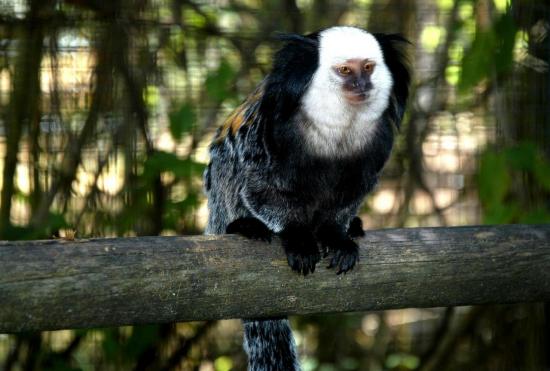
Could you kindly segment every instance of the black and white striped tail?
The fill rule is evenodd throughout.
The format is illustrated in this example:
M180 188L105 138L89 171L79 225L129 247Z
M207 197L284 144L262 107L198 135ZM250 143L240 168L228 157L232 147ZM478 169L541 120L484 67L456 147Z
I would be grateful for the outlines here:
M243 320L244 326L244 349L248 356L248 371L300 371L299 361L297 356L295 344L289 323L287 319L268 319L264 320Z

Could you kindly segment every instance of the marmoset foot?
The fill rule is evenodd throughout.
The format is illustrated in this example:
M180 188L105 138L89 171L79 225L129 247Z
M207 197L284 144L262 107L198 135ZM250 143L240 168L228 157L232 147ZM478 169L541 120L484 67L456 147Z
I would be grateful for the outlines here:
M288 263L291 269L306 276L306 275L315 271L316 264L320 261L320 254L317 243L311 231L304 227L289 226L280 233L282 244L286 254Z
M338 267L337 274L345 273L353 269L356 264L359 260L359 251L358 246L353 240L349 239L338 241L338 245L334 246L329 246L329 252L332 256L328 268Z

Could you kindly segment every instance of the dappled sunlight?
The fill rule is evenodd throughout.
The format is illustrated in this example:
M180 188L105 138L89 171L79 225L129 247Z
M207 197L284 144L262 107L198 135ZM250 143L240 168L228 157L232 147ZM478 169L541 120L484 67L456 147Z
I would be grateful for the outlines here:
M167 131L163 131L159 136L156 142L156 147L161 150L170 152L174 152L176 148L176 144L173 139L172 135Z
M105 167L105 170L103 170L97 180L97 186L99 190L108 194L108 195L115 196L121 191L124 184L124 168L122 162L118 162L115 164L110 164Z
M82 197L86 195L90 191L93 186L95 179L94 174L91 172L85 171L83 167L79 167L76 174L76 178L73 182L72 186L72 190L78 195Z

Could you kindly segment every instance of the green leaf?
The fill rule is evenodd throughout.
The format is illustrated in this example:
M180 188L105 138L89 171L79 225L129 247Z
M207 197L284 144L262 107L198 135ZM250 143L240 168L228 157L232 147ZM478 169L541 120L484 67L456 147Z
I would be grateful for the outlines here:
M493 55L495 46L494 34L490 31L480 31L476 33L475 38L470 48L465 51L462 61L461 75L458 86L460 91L464 93L479 83L483 79L489 76L490 72L490 63L493 59Z
M214 366L216 371L227 371L231 370L233 366L233 362L231 358L227 356L219 356L214 362Z
M550 164L543 156L539 156L535 159L534 174L536 179L538 183L542 186L544 190L550 192Z
M550 212L546 209L543 206L529 212L524 215L522 215L519 221L520 223L529 224L550 223Z
M478 186L480 199L483 205L490 208L494 205L499 204L503 201L510 186L510 175L509 175L506 163L506 156L499 152L487 151L482 155L478 172L477 177Z
M526 171L534 171L535 162L537 155L537 149L535 144L530 142L524 142L512 147L505 149L505 154L508 162L510 166L514 169Z
M39 231L31 226L20 226L8 225L3 228L2 233L2 238L6 240L28 240L49 238L52 237L43 232L44 231Z
M230 91L229 85L236 73L232 66L223 58L217 70L208 74L205 81L205 85L208 96L214 99L219 100L223 100L229 95Z
M53 231L59 230L59 229L68 227L69 226L65 219L64 215L60 213L56 213L50 211L48 217L46 228L48 228Z
M509 10L497 20L489 30L477 30L474 40L469 48L464 53L462 61L461 75L458 87L460 92L464 93L468 93L470 89L474 87L484 79L494 77L495 73L502 73L510 70L513 65L513 52L517 30Z
M114 361L120 354L121 347L118 340L119 336L118 335L118 330L115 328L111 329L106 329L102 330L103 334L103 340L101 344L105 358L110 361Z
M132 327L132 333L125 345L123 354L130 360L135 360L152 344L159 338L159 325L140 325Z
M485 224L506 224L516 222L517 218L520 213L520 208L516 203L508 202L506 204L502 203L498 203L492 204L484 208L484 220Z
M188 133L192 129L195 124L196 120L196 114L193 108L189 103L185 103L180 109L170 114L170 131L174 139L179 140L182 138L183 134Z
M493 29L496 41L495 60L497 72L502 73L511 70L513 63L513 51L515 44L517 29L510 11L502 15L496 22Z

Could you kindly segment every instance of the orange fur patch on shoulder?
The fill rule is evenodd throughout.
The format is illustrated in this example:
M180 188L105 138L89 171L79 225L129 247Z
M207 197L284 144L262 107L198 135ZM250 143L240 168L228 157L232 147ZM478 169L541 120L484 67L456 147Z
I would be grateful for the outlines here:
M229 130L234 136L240 127L245 123L245 119L244 115L247 107L244 103L234 110L226 120L222 126L222 132L229 133Z
M260 101L263 91L260 87L252 94L239 106L232 112L224 122L221 127L218 136L214 139L217 141L221 141L230 133L235 136L240 128L246 125L250 125L254 122L255 116L255 112L248 112L249 109Z

